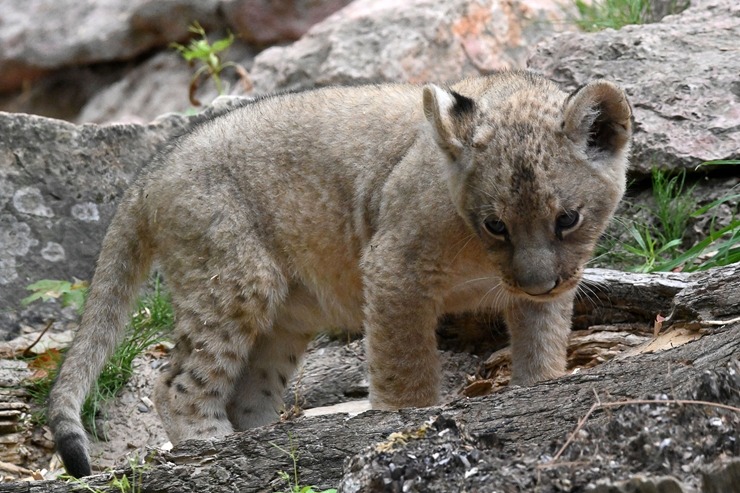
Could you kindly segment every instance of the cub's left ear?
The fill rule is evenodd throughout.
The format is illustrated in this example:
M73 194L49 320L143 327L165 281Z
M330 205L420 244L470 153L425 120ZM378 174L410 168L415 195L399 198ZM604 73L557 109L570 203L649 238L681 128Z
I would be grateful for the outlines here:
M475 104L473 100L456 92L442 88L433 84L427 84L423 89L423 108L425 116L432 128L436 142L444 150L455 160L459 157L463 150L476 110Z
M565 103L563 114L563 129L569 139L578 145L585 147L586 154L592 159L624 157L629 145L632 129L632 110L624 92L616 85L608 81L599 80L590 83L578 89L569 95Z

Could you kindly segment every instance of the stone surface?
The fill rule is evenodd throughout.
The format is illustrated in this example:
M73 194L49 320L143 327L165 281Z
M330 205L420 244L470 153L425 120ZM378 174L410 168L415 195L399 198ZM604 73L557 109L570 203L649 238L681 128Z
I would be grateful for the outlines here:
M0 93L18 88L23 84L58 68L106 61L130 59L146 51L188 37L188 25L196 19L206 28L216 25L218 0L131 0L124 2L117 0L76 1L72 0L0 0Z
M147 123L164 114L172 112L183 113L192 113L200 111L202 107L194 108L189 100L189 87L191 80L197 69L188 65L181 56L173 51L165 51L153 56L127 72L119 79L106 87L102 88L86 101L79 114L72 118L78 123L108 123L112 122L135 123ZM222 62L238 61L245 70L250 67L254 56L253 49L237 40L227 51L222 53ZM195 97L205 105L211 103L218 95L213 81L202 78ZM221 74L225 94L242 82L235 68L226 68ZM210 40L222 39L226 35L214 34Z
M185 112L190 106L187 89L194 70L175 52L164 52L155 55L133 69L120 79L100 90L87 100L79 113L74 119L80 123L102 123L111 122L144 123L154 120L157 116L170 112Z
M223 3L222 8L224 16L231 27L242 39L259 46L264 46L294 41L298 39L313 25L348 4L352 0L244 0Z
M137 170L148 160L163 141L183 130L188 121L183 117L173 117L149 126L123 125L100 127L92 125L80 126L29 115L0 113L0 307L0 339L16 329L21 314L20 299L27 295L26 286L40 279L90 279L103 236L119 198Z
M666 17L659 23L640 26L627 26L618 31L609 30L590 34L569 33L560 35L541 44L529 62L531 68L541 71L567 89L573 89L598 76L614 80L624 87L634 108L635 128L633 151L633 171L645 175L652 167L693 169L706 160L740 158L740 58L737 53L740 36L740 4L735 0L703 0L700 6L690 8L679 15Z
M485 74L497 69L522 68L536 43L568 27L564 7L555 0L484 0L473 2L466 0L413 0L401 2L389 0L357 0L329 18L311 28L305 36L290 46L269 48L256 57L251 75L257 92L262 93L329 85L387 81L400 82L445 81L473 75Z

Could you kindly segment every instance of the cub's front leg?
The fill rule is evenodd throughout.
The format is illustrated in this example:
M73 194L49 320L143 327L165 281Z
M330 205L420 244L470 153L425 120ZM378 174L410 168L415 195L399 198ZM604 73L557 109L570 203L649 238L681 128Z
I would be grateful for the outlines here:
M368 362L371 406L376 409L396 409L410 407L426 407L436 404L439 399L440 365L436 342L437 308L427 286L422 280L423 276L413 270L413 266L392 254L385 254L377 249L367 255L363 266L365 278L365 334Z
M567 345L570 332L574 293L569 293L553 301L541 302L523 299L515 299L504 311L504 316L511 340L512 374L511 383L515 385L530 385L540 381L559 377L565 373Z

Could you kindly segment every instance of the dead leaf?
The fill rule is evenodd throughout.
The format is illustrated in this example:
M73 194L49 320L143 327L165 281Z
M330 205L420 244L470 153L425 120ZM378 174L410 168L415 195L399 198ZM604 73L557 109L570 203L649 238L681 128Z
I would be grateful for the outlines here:
M674 348L699 339L704 336L707 332L703 330L697 330L694 326L690 327L672 326L671 330L663 333L646 343L630 350L623 354L622 357L630 357L638 354L658 352Z
M663 323L666 319L667 318L663 317L660 313L657 313L653 328L653 337L657 337L661 330L662 329Z
M51 374L55 373L62 359L62 354L58 349L52 348L38 355L29 362L28 367L35 371L29 378L32 380L40 380L46 378Z
M483 379L481 380L477 380L471 383L464 388L461 393L467 397L477 397L490 394L492 392L494 385L494 379Z

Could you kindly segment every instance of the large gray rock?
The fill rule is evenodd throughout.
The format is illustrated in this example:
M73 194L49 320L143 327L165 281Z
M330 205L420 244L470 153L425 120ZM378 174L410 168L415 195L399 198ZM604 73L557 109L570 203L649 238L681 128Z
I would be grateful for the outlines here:
M78 123L104 123L109 122L144 123L154 120L157 116L170 112L185 112L190 106L188 99L188 88L194 69L188 66L179 54L172 52L164 52L153 56L132 70L120 79L99 91L87 101L75 119Z
M0 92L16 89L26 81L32 80L49 71L63 67L117 60L129 59L149 50L188 37L188 26L195 20L208 27L217 25L217 10L220 0L97 0L93 2L82 2L75 0L0 0Z
M569 26L564 6L556 0L484 0L473 2L466 0L412 0L401 2L386 0L357 0L311 29L306 35L290 46L269 48L256 57L251 75L256 91L260 93L366 81L376 82L387 81L442 81L491 72L496 69L523 67L530 53L538 42Z
M242 39L259 46L263 46L294 41L298 39L313 25L348 4L352 0L241 0L239 1L225 2L222 7L224 16L229 24Z
M608 30L591 34L569 33L560 35L541 44L528 64L567 88L574 88L596 77L606 77L616 81L626 89L634 108L635 124L633 169L638 173L648 173L652 167L692 169L706 160L740 158L740 58L738 52L740 33L740 4L735 0L702 0L701 5L688 9L679 15L666 17L659 23L640 26L628 26L618 31Z
M28 115L0 113L0 308L0 340L17 331L19 320L27 316L21 309L20 300L27 295L26 286L40 279L90 279L103 236L120 197L134 175L151 157L163 141L182 131L188 123L187 118L174 116L149 125L78 126L57 120Z
M110 122L133 123L147 123L168 112L192 113L194 109L189 99L189 89L191 80L198 67L190 66L177 52L171 51L158 53L126 73L118 80L101 89L87 101L73 120L79 123L106 123ZM230 62L238 60L241 67L247 70L251 65L254 55L252 48L237 40L228 50L222 53L222 62ZM213 80L201 77L195 96L203 105L207 105L219 96ZM242 83L239 75L233 66L223 70L220 75L225 92ZM211 40L222 39L226 34L212 33Z

